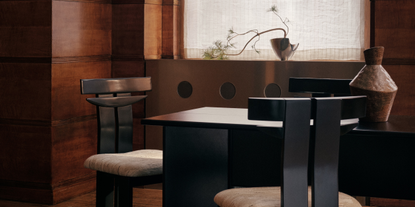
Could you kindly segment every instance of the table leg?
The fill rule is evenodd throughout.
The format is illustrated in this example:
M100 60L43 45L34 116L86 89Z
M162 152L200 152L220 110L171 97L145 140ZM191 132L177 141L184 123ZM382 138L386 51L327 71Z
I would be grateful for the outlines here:
M228 130L222 129L180 127L164 126L163 164L164 172L163 195L163 206L166 207L209 207L217 206L213 201L214 196L220 191L228 188Z

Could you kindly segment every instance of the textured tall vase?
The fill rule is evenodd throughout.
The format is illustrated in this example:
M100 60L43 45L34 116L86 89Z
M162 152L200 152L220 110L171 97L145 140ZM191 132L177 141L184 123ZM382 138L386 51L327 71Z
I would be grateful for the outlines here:
M370 122L384 122L388 121L389 116L398 88L395 83L385 69L381 66L384 51L384 47L374 47L364 51L365 60L366 64L350 83L351 95L367 95L367 110L366 117L361 119L361 121Z

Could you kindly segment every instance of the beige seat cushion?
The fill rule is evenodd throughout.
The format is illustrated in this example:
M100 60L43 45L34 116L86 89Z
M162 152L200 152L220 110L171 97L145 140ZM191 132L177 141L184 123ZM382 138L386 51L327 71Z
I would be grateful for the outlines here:
M147 149L145 150L140 150L124 153L119 153L97 154L90 157L84 162L84 167L95 170L117 175L132 177L148 176L162 174L162 150L151 150Z
M280 187L258 187L256 188L237 188L225 190L217 194L214 198L215 203L221 207L280 207L280 197L281 191ZM354 198L346 194L339 192L339 207L361 207L360 203ZM308 206L311 207L311 189L309 186L308 193Z

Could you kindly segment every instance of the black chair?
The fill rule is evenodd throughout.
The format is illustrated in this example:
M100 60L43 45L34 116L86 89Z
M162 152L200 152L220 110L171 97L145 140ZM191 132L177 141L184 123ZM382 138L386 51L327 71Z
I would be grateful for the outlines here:
M282 156L282 187L235 188L222 191L215 196L214 201L221 207L275 206L294 207L304 207L308 206L319 207L339 206L346 207L361 207L358 201L349 195L338 192L338 181L337 176L340 135L344 134L356 127L358 123L358 118L365 116L366 96L349 96L347 97L309 98L250 98L248 106L248 118L254 120L283 121L282 129L274 132L276 136L283 139ZM312 168L311 187L308 187L308 167ZM314 120L310 129L310 118ZM270 133L272 129L262 129ZM308 159L312 160L310 167Z
M90 157L85 161L84 166L97 171L96 186L96 207L119 206L124 206L133 207L133 186L138 186L162 182L162 150L139 150L133 151L133 121L132 104L144 99L146 95L131 96L131 92L142 92L151 90L151 77L138 77L136 78L89 79L81 79L81 94L96 94L96 98L87 98L87 101L95 105L97 110L98 130L98 145L97 154Z

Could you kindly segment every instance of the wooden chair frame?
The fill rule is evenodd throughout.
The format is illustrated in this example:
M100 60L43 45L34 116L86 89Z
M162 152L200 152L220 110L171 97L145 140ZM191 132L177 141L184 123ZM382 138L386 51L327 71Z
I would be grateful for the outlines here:
M81 79L81 94L95 94L96 98L86 98L89 103L96 105L98 126L98 138L97 153L118 153L129 152L133 150L133 117L132 104L144 99L147 95L131 96L131 92L143 92L151 90L151 77L137 77L135 78L120 78L98 79ZM143 177L128 177L115 175L103 172L97 171L96 186L96 207L119 206L133 206L132 202L133 186L138 186L158 183L162 183L162 175L149 176Z
M309 98L309 102L303 98L249 98L248 118L252 120L283 121L283 129L276 134L283 139L282 162L281 206L288 207L306 207L308 200L308 173L311 172L312 200L312 207L338 206L338 159L339 153L340 135L344 134L356 127L358 123L357 120L341 124L342 119L357 119L365 116L365 112L366 96L349 96L345 97ZM314 120L310 133L310 118ZM307 170L309 166L312 170Z

